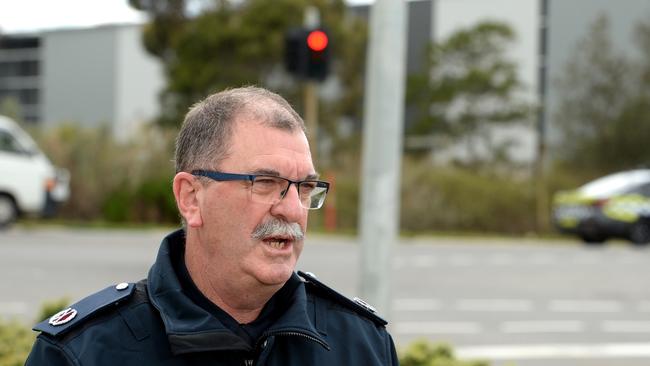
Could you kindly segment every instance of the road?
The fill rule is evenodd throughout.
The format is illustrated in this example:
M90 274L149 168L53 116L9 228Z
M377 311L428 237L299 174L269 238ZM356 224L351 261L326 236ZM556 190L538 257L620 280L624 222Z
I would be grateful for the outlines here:
M644 283L650 276L650 250L620 244L591 249L576 243L527 239L428 238L424 239L405 239L395 248L393 258L392 309L388 316L391 332L399 346L405 346L414 339L423 337L433 341L452 344L459 357L489 359L493 366L509 365L538 366L551 364L564 366L645 365L650 364L650 287ZM73 301L114 283L144 278L165 231L38 229L15 228L0 234L0 316L32 321L41 302L66 296ZM319 278L350 297L358 293L358 249L353 238L309 236L298 268L315 273Z

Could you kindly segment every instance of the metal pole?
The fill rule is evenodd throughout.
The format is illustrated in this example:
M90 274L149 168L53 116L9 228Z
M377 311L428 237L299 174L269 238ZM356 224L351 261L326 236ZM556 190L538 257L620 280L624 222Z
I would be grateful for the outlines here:
M307 136L311 147L312 161L316 164L318 161L319 150L318 137L318 88L315 81L307 80L304 84L305 123L307 130ZM319 27L320 25L320 13L317 7L313 6L306 6L303 21L304 26L309 29Z
M390 258L391 248L398 239L399 229L399 210L400 176L402 151L405 79L405 59L407 22L405 1L385 0L377 0L372 7L367 62L365 92L362 167L362 181L360 213L361 248L361 293L363 298L376 307L383 314L389 314L389 295L391 263Z
M306 81L304 91L305 117L305 122L307 129L307 136L311 147L312 161L318 162L319 149L318 140L318 91L316 83L312 81Z

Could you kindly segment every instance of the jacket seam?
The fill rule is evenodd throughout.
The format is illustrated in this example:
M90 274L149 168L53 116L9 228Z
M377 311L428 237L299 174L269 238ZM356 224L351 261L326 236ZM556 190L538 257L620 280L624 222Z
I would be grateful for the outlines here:
M57 341L52 340L47 337L40 335L39 337L41 341L48 343L52 346L59 350L62 355L72 364L77 366L81 366L77 358L72 351L66 345L61 343Z

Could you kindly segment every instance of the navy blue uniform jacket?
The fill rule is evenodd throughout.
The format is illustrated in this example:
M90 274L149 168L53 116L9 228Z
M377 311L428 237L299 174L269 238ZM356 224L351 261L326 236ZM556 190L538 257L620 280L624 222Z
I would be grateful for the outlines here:
M179 240L184 240L182 231L177 231L164 239L155 262L150 271L147 279L127 286L110 287L71 306L77 312L73 320L61 325L53 326L46 320L36 326L35 330L41 331L25 365L131 366L160 365L172 366L189 365L235 365L240 366L263 365L398 365L394 344L385 327L385 322L371 312L333 291L310 275L299 273L303 278L285 312L266 330L253 347L238 337L208 312L191 301L182 291L170 257L170 245Z

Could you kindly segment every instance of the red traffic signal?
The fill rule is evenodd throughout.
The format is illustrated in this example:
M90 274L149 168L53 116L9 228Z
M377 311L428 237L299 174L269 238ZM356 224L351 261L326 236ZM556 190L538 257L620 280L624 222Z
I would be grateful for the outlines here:
M318 52L322 51L327 47L328 43L328 37L326 33L320 30L312 30L307 37L307 44L309 48L313 51L317 51Z
M292 28L286 33L285 44L285 68L291 73L301 78L305 79L322 81L327 78L329 72L330 56L329 52L330 46L329 38L326 30L319 28L314 29L296 28Z

